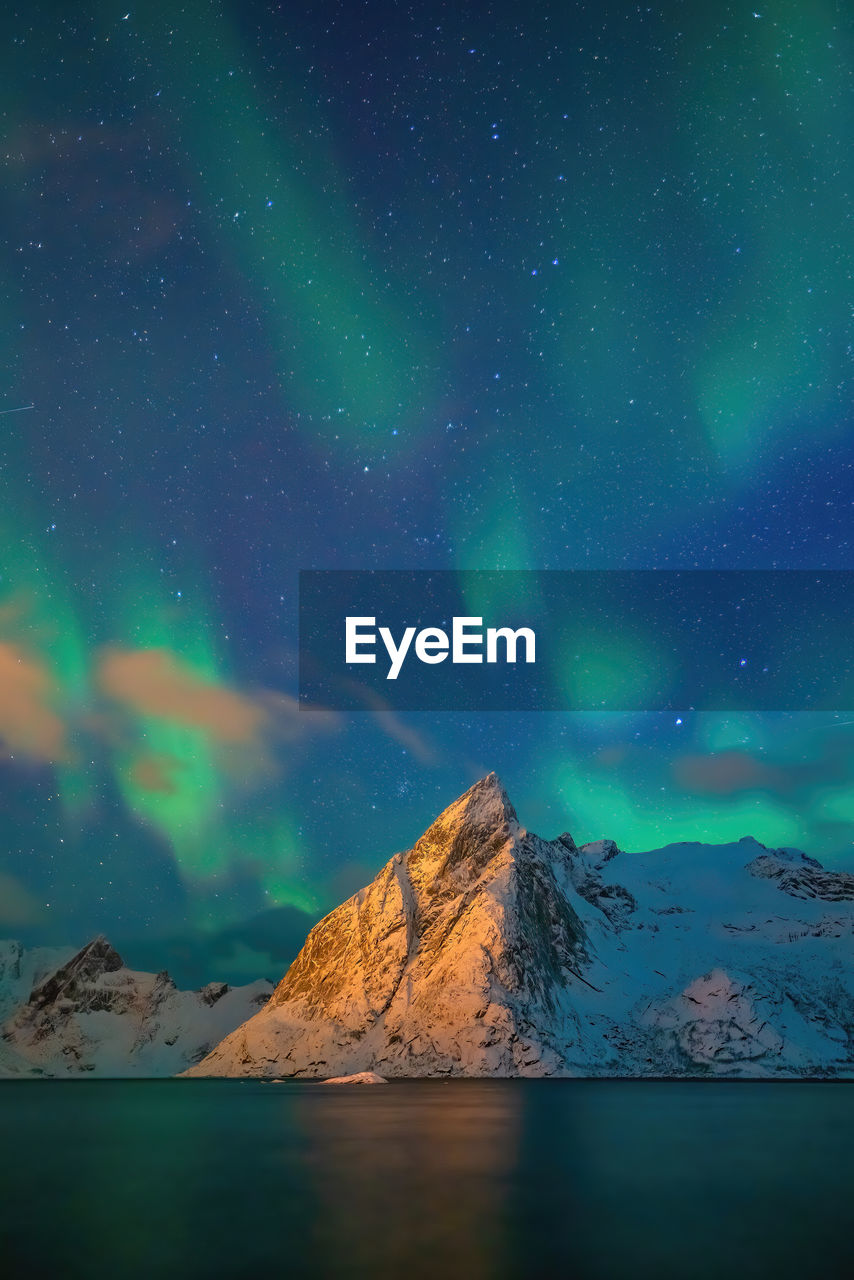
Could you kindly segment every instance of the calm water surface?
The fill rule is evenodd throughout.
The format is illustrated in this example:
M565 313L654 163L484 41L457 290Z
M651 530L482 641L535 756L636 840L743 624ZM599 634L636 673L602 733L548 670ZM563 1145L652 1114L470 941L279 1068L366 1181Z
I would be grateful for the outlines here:
M234 1081L25 1081L0 1084L0 1264L3 1276L104 1277L275 1277L529 1278L690 1280L695 1277L840 1277L854 1274L851 1217L854 1147L854 1085L576 1081L402 1082L364 1088Z

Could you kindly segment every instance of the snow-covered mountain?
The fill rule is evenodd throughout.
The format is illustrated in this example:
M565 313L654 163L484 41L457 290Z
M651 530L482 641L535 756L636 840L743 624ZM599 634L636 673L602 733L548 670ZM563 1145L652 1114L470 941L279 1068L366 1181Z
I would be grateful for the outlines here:
M18 942L0 941L0 1075L28 1075L65 1076L88 1072L97 1076L169 1076L197 1061L227 1033L257 1011L269 998L273 986L265 980L234 989L223 983L212 983L198 991L179 991L166 971L156 974L131 971L105 938L97 937L76 954L70 949L23 949Z
M491 773L445 810L409 852L394 856L371 883L318 923L266 1006L227 1037L187 1074L328 1077L373 1070L385 1076L467 1075L854 1076L854 875L828 870L796 849L769 850L751 838L720 846L684 842L646 853L623 853L609 840L577 847L568 833L548 842L522 828L498 777Z

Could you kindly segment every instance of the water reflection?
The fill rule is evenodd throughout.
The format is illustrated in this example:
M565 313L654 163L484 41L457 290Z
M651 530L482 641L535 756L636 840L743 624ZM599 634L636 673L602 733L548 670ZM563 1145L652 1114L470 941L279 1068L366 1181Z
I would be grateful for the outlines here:
M115 1277L119 1280L264 1276L421 1280L537 1280L538 1276L586 1280L716 1280L721 1276L850 1276L848 1230L854 1119L851 1086L534 1081L402 1082L363 1088L228 1081L7 1082L0 1086L0 1253L4 1276Z
M476 1280L508 1275L508 1196L518 1157L519 1133L518 1095L488 1082L454 1082L394 1083L358 1091L327 1086L297 1096L294 1107L305 1137L305 1166L317 1199L313 1236L314 1249L331 1276L379 1274L412 1277L463 1276Z

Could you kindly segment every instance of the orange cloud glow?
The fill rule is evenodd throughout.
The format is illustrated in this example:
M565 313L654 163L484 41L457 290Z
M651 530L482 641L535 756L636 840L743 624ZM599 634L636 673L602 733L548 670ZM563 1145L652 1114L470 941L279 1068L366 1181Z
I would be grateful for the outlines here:
M674 762L673 771L676 780L687 790L702 793L725 795L756 788L779 789L781 779L779 772L746 753L735 750L730 750L703 756L699 755L686 755Z
M166 649L150 649L131 651L112 649L101 654L97 670L97 686L107 696L141 714L165 719L204 732L217 743L228 746L250 745L257 742L268 727L269 713L254 700L223 685L204 680Z
M161 754L144 756L137 760L131 770L132 780L143 790L165 794L175 794L178 789L173 774L182 767L180 761L171 756Z
M52 707L56 691L54 681L46 667L11 644L0 642L0 737L12 754L20 753L45 762L64 760L67 756L64 724Z
M17 929L23 926L28 926L42 922L45 914L43 907L17 878L0 871L0 927Z

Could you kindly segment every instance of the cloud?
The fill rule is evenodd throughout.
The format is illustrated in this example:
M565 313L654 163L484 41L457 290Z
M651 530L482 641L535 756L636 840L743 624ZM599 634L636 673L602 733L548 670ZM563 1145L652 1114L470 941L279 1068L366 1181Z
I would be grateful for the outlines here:
M427 736L415 728L390 707L388 701L380 694L368 686L348 678L340 680L341 688L350 694L354 694L364 703L365 709L371 713L373 719L388 736L397 742L421 764L427 768L437 767L441 762L441 755ZM324 714L319 710L311 709L309 713L313 716Z
M43 907L16 878L0 871L0 928L17 928L34 925L42 922L45 914Z
M426 767L437 767L441 762L440 755L426 735L407 724L396 712L377 710L373 714L376 721L386 734L397 742L421 764Z
M119 709L158 719L203 733L217 753L217 763L230 778L255 782L278 771L289 748L311 736L339 731L344 721L337 713L301 710L296 699L284 693L267 690L247 693L216 680L206 679L169 649L157 648L132 650L109 648L95 656L94 685L105 700L100 706L79 707L73 726L116 749L126 744L126 725L114 712ZM0 640L0 743L10 755L47 763L68 763L71 757L68 741L69 725L61 714L61 689L48 666L18 643ZM144 752L133 765L134 780L143 790L168 794L181 790L180 761L164 753ZM0 605L0 623L8 622L11 605Z
M19 753L44 762L56 762L67 758L65 725L52 706L58 690L47 667L11 644L0 642L0 736L12 753Z
M289 744L314 733L327 733L340 730L343 724L343 718L339 713L327 710L301 707L297 698L282 692L266 690L260 696L270 716L271 732L278 742Z
M132 781L143 790L165 794L177 794L178 787L173 774L183 767L180 760L167 754L141 756L131 767Z
M241 983L265 977L278 982L300 950L317 917L291 906L266 909L244 921L224 927L210 934L198 931L163 937L149 935L116 943L127 964L143 970L156 971L165 967L180 986L196 987L213 980Z
M166 649L123 650L111 649L101 653L98 663L96 678L99 689L110 698L140 714L163 719L203 732L214 742L224 746L250 746L259 744L270 726L269 713L259 702L220 683L205 680Z
M771 791L784 791L788 789L784 772L765 763L746 753L733 750L706 755L686 755L674 761L673 771L676 781L687 790L697 793L724 795L758 788Z

